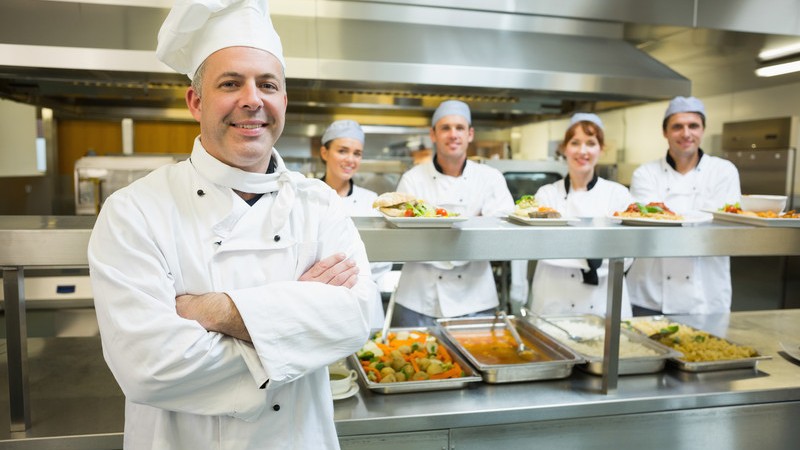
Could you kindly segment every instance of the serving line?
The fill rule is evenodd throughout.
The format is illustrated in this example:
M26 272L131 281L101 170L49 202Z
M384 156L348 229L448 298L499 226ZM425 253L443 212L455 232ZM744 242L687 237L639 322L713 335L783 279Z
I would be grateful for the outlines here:
M635 257L800 255L800 230L789 228L766 228L740 224L715 222L688 227L633 227L616 224L609 220L586 220L559 227L533 227L517 225L497 217L475 217L447 228L425 229L396 228L378 216L353 218L372 261L491 260L579 258L610 258L604 366L601 391L612 395L618 384L618 347L623 269L623 257ZM95 216L0 216L0 264L2 268L6 310L11 431L24 431L30 427L30 420L24 282L24 268L65 267L84 267L88 266L87 247Z

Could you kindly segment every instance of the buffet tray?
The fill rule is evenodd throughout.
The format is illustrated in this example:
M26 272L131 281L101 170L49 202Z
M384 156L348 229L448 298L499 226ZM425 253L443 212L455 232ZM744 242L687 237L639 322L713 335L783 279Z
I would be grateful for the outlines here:
M535 326L575 352L583 357L586 363L578 368L595 375L604 375L603 364L604 358L602 354L604 348L605 326L605 321L603 317L591 314L580 314L582 315L550 316L543 319L536 317L531 319ZM618 371L618 375L628 375L652 373L658 372L664 369L667 360L683 356L680 352L653 340L637 332L625 329L620 330L621 339ZM551 326L548 321L569 329L569 323L581 323L597 329L598 340L587 343L580 343L573 341L562 331L555 327ZM633 344L642 346L655 352L657 355L624 356L622 347L623 337ZM588 352L596 347L602 355ZM595 335L590 335L585 337L595 337ZM585 348L587 344L591 348Z
M762 355L754 350L755 355L748 357L732 359L709 361L687 361L684 356L672 358L670 360L678 369L689 372L705 372L721 370L725 370L749 368L755 368L760 360L772 359L770 355ZM657 324L658 328L665 328L671 325L676 325L692 332L702 331L729 344L741 347L745 346L715 335L660 315L656 316L648 316L636 317L626 320L632 329L646 337L645 332L636 327L638 322L652 322Z
M551 360L511 364L486 364L480 361L472 354L456 339L455 335L460 331L467 332L484 331L488 332L493 328L506 330L505 323L500 319L491 316L437 320L447 341L469 360L472 365L481 373L484 382L493 384L515 382L565 378L570 375L574 366L583 362L582 358L567 347L532 326L529 322L510 316L508 317L523 339L533 343L533 349L546 356Z
M471 383L479 382L483 379L470 364L442 338L441 332L432 328L414 327L412 328L390 328L387 332L412 331L419 331L435 337L440 345L447 349L454 361L458 362L465 373L465 377L437 380L406 381L390 383L379 383L369 380L356 354L351 354L349 358L351 364L356 371L359 381L364 387L372 392L383 394L392 394L465 388ZM371 340L381 330L374 330L370 335Z

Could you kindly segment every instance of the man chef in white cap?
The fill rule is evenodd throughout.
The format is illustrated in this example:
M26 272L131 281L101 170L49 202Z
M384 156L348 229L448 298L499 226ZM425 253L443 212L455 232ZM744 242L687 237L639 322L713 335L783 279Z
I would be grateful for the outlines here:
M497 169L467 160L467 149L474 136L469 106L462 101L448 100L441 103L434 113L429 134L435 148L435 155L430 161L417 165L402 176L396 191L410 193L431 204L467 216L504 216L513 211L514 203L503 176ZM408 262L404 264L396 293L396 305L392 322L397 326L434 325L436 318L471 315L492 314L498 305L498 295L489 261L435 261L431 262Z
M357 351L368 337L367 321L373 289L365 249L337 194L321 182L289 171L273 146L283 130L287 100L281 43L271 24L267 0L178 0L160 30L157 54L162 61L193 79L185 99L201 130L188 160L155 171L109 197L100 212L89 243L89 262L105 359L126 397L124 449L281 449L338 448L326 365Z
M740 195L739 173L731 162L705 153L700 147L705 129L706 114L703 103L695 97L676 97L670 103L665 113L662 128L669 147L665 157L640 166L633 174L630 190L633 197L640 202L663 202L671 209L679 213L720 208L725 204L738 202ZM708 314L729 312L732 292L728 257L688 257L680 258L636 259L626 277L634 315L665 314Z

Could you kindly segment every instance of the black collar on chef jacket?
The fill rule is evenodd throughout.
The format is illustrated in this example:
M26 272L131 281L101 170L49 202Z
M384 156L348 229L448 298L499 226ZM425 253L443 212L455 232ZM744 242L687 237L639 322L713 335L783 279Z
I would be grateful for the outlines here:
M438 173L445 174L442 168L438 162L436 153L435 155L434 153L433 162L434 166ZM461 174L463 174L465 168L467 163L467 160L465 159L460 171Z
M349 180L349 189L347 195L345 195L349 197L353 193L353 189L354 183L352 179ZM326 178L324 174L320 180L324 182Z
M667 150L666 161L673 169L677 171L676 167L676 163L675 161L669 153ZM700 161L703 157L704 153L702 149L698 149L698 159L697 164L695 167L699 166Z
M277 164L276 159L271 157L267 169L266 174L274 173L277 168ZM249 206L253 206L263 195L263 193L261 193L248 200L245 200Z
M583 283L596 286L599 285L599 280L597 270L602 264L602 259L586 259L589 269L590 270L581 270L583 278ZM592 190L597 183L599 177L595 173L592 179L587 186L587 191ZM571 184L569 174L567 174L564 179L566 195L569 195Z
M588 183L587 187L587 191L588 191L594 188L598 181L598 175L595 173L591 181ZM565 189L567 195L569 194L571 186L569 173L567 174L564 179Z

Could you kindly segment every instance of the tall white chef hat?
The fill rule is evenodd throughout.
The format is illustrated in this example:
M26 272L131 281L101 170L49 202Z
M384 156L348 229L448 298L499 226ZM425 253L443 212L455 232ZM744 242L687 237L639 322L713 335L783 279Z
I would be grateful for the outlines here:
M191 79L199 66L211 54L226 47L239 46L251 47L264 50L274 55L285 69L285 63L280 39L270 19L268 0L177 0L159 31L156 54L160 60L177 71L185 74Z
M699 113L704 119L706 115L704 105L700 100L695 97L686 97L678 96L671 100L664 116L664 120L665 120L675 113L690 112Z
M340 120L331 123L322 136L322 144L324 145L335 139L342 138L351 138L360 141L363 146L365 139L365 135L360 125L356 121L350 120Z
M457 100L447 100L440 103L433 116L431 124L433 128L442 117L450 115L459 115L465 118L471 126L471 115L469 106L465 103Z
M598 126L600 129L604 129L603 123L599 116L595 114L591 113L576 113L571 117L569 127L571 127L575 124L582 121L586 121L591 122Z

